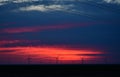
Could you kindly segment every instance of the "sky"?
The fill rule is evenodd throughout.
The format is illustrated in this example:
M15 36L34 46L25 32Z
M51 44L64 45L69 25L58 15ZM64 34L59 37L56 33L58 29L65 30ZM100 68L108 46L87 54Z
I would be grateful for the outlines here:
M62 63L70 63L70 59L71 60L77 61L74 63L82 63L82 59L85 59L85 63L87 64L91 63L105 63L107 58L107 63L110 64L118 64L120 63L119 58L120 60L120 35L119 37L120 31L119 32L120 26L120 0L66 0L0 0L0 58L0 64L17 64L15 63L22 64L27 63L29 54L30 55L35 56L36 54L37 59L34 57L29 57L33 59L32 62L34 64L39 64L39 61L43 60L43 63L48 64L49 64L48 60L45 59L46 56L52 63L56 63L56 58L60 58L58 60ZM94 62L90 61L91 60L93 60L94 58ZM10 62L8 62L8 59L10 59Z

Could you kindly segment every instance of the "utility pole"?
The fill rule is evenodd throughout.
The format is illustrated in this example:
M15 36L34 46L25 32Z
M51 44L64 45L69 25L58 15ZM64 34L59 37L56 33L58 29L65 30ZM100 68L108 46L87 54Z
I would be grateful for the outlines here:
M56 64L59 64L59 55L57 55L56 60Z
M31 59L29 54L28 56L28 60L27 58L28 62L29 65L31 62L30 63Z
M84 64L84 58L82 56L81 60L81 64Z

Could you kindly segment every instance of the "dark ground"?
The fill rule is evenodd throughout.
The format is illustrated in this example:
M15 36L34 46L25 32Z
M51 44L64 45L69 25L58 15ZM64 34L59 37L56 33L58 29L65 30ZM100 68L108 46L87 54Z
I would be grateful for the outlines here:
M112 65L113 64L109 65L1 65L0 68L0 75L1 73L0 77L110 77L108 76L115 77L120 77L120 65L114 65L116 64Z

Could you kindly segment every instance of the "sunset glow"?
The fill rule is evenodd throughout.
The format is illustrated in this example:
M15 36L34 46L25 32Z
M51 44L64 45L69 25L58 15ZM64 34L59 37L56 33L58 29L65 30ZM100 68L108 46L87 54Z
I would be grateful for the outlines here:
M120 46L119 48L120 40L120 6L120 2L117 0L0 0L0 65L3 64L37 64L120 64Z
M99 51L81 49L82 50L78 49L80 50L76 49L76 51L74 48L74 50L67 48L56 47L48 46L44 47L46 46L40 46L42 47L38 46L40 47L12 47L4 48L0 48L0 51L6 51L6 50L8 51L6 54L18 55L22 54L20 55L24 55L28 56L26 55L32 56L36 55L36 57L42 58L45 62L49 60L50 60L56 61L54 60L58 59L60 61L65 61L63 62L67 61L71 61L75 60L73 61L81 60L83 58L87 60L92 59L96 59L101 57L96 56L98 57L94 56L85 56L86 54L88 55L95 54L99 54L97 55L101 54L105 54L103 52ZM5 52L4 53L2 52L0 54L4 54ZM45 59L46 59L47 58L49 59L47 60L44 60ZM14 51L12 52L8 52L11 51Z

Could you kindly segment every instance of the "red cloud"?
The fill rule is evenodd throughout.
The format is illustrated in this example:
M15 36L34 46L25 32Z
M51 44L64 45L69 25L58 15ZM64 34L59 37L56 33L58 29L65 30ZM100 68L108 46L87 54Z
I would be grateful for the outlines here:
M5 33L18 33L31 32L37 32L47 30L61 29L66 29L75 27L86 26L93 24L94 23L82 23L78 24L69 24L55 25L43 26L39 26L25 27L11 28L4 29L0 32Z
M18 52L10 52L10 53L6 52L6 54L9 53L8 54L12 53L10 54L17 54L15 55L23 53L21 54L23 55L37 55L42 58L43 56L43 58L46 57L52 58L53 57L58 57L59 55L59 60L80 60L81 56L85 57L85 58L89 59L95 57L93 58L98 58L95 56L86 56L83 54L90 54L88 55L93 54L106 54L104 52L91 50L83 49L78 50L66 48L59 47L49 46L41 46L37 47L16 47L4 48L0 48L0 52L2 50L3 51L8 50L6 51L10 50L9 51L11 50L16 51Z

